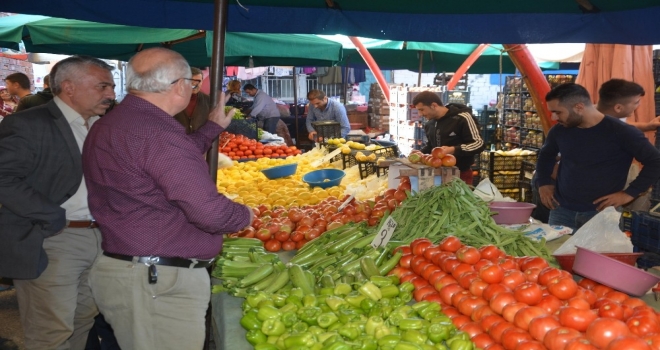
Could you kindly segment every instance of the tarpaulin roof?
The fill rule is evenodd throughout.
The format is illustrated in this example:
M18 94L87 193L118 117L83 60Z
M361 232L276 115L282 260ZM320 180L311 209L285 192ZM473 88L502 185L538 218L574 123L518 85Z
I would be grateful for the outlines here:
M85 54L101 58L127 60L141 49L165 45L182 54L193 66L210 66L211 62L212 32L203 33L197 30L146 28L31 15L0 16L0 47L17 48L19 42L23 40L26 51L59 54ZM312 65L331 66L341 59L341 44L311 35L289 34L261 34L228 32L226 36L225 53L225 61L227 65L235 65L248 66L251 60L254 65Z
M651 44L660 43L657 21L660 16L660 5L657 0L578 0L594 6L581 7L576 0L515 0L499 1L487 0L439 1L417 0L337 0L229 0L229 6L227 30L235 32L274 33L342 34L380 39L457 43L580 43L585 42L598 43ZM214 10L213 0L18 0L2 2L0 11L34 14L147 27L212 29Z

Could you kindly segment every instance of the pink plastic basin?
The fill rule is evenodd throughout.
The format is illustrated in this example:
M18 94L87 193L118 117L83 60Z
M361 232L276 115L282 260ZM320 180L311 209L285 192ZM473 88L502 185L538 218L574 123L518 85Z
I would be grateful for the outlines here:
M501 202L495 201L490 203L490 208L492 212L496 212L499 213L492 216L492 217L497 224L521 224L528 223L532 212L532 210L537 206L531 203L519 202Z
M660 281L660 277L596 252L576 246L577 250L573 267L573 272L584 277L588 278L622 292L635 296L642 296Z

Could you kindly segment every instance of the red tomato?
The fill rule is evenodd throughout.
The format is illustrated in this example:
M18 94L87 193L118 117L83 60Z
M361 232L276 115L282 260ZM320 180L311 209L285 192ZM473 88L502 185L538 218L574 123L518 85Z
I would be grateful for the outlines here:
M472 283L472 282L478 278L478 273L475 271L469 271L462 273L457 280L458 280L459 285L464 288L468 289Z
M411 280L417 278L417 279L421 279L421 277L413 272L414 273L408 274L400 278L400 283L411 282L412 284Z
M415 287L415 289L416 291L424 287L429 286L427 281L418 276L417 276L409 280Z
M593 321L598 317L597 313L593 310L587 309L587 310L570 307L561 307L558 314L559 320L562 326L569 327L577 330L583 333Z
M483 333L484 332L480 325L478 323L474 322L468 322L464 324L458 329L468 334L471 338Z
M264 246L266 250L272 252L276 252L280 250L281 248L281 242L275 239L270 239L264 243Z
M519 329L515 327L513 327L503 332L501 342L505 349L510 350L515 350L518 344L522 343L526 341L534 340L529 333L523 330Z
M266 228L261 228L255 233L255 237L260 240L264 242L265 242L271 239L272 235L270 231Z
M529 325L532 320L537 317L544 316L548 316L544 309L532 306L528 306L521 309L515 314L514 319L514 325L524 330L528 330Z
M632 336L622 336L624 337L619 337L612 341L605 350L649 350L651 349L648 343L640 338Z
M453 277L460 281L460 276L467 272L475 272L475 277L478 277L478 273L473 269L473 265L471 265L464 263L459 263L461 264L455 266L451 273ZM470 286L464 286L464 288L468 288Z
M443 306L442 308L442 312L448 317L452 318L460 315L460 313L458 310L451 306Z
M528 331L533 338L539 341L543 341L546 333L553 329L561 327L561 325L555 316L547 315L537 317L531 320L528 327Z
M430 284L435 286L436 283L443 277L447 276L447 274L439 268L440 267L434 266L438 269L434 271L428 276L427 280Z
M489 332L492 327L493 326L497 323L500 322L505 321L501 316L494 314L493 315L489 315L484 317L480 320L480 324L484 330L485 332Z
M425 238L419 238L414 240L413 240L410 245L413 254L418 256L423 255L425 249L433 245L431 241L429 239Z
M479 248L479 250L480 254L483 259L486 259L491 261L495 261L506 254L497 247L493 245L486 245Z
M536 267L531 267L533 268L529 268L524 271L525 279L529 282L537 283L538 281L538 276L541 270L540 268Z
M428 261L433 261L433 256L436 254L443 252L438 246L432 245L428 247L427 247L423 255Z
M577 283L571 278L564 277L560 277L552 280L547 284L548 291L553 295L562 300L566 300L572 298L576 294L577 290Z
M298 250L302 248L308 241L305 239L303 239L297 242L296 243L296 249L298 249Z
M660 333L660 324L657 318L653 318L646 316L634 316L629 318L626 322L626 324L632 333L637 336L642 337L656 333Z
M485 317L493 315L498 316L487 304L485 305L481 305L476 307L473 311L471 317L472 321L479 322Z
M459 260L467 264L474 264L478 262L481 258L479 251L475 248L471 246L462 246L457 252L456 250L456 255Z
M565 350L597 350L597 348L590 342L584 337L579 337L571 340L567 343L564 349Z
M495 343L490 345L486 348L482 350L505 350L503 346L497 343Z
M450 275L446 275L438 280L437 281L434 285L437 291L449 285L456 284L458 285L458 281L455 279Z
M430 282L431 282L430 276L434 273L441 273L444 277L445 273L441 270L441 268L431 263L429 263L422 271L421 276L426 280Z
M647 306L647 305L643 300L636 298L629 298L622 302L622 305L624 305L632 307L633 309L639 306Z
M406 268L410 268L411 261L414 256L411 254L404 254L401 258L399 262L399 265Z
M625 323L619 320L611 318L598 318L589 325L586 331L586 338L594 345L599 348L605 349L613 340L621 336L627 336L631 334L630 331Z
M587 278L582 278L578 283L578 285L584 288L589 290L593 290L593 289L598 283L594 281Z
M543 269L549 266L546 260L540 257L529 257L531 258L527 260L526 259L522 265L521 263L521 271L525 271L529 269L530 268L536 268Z
M515 328L512 324L504 320L503 320L492 325L489 331L489 335L498 343L502 343L502 337L503 333L512 328Z
M453 236L448 236L442 240L439 244L442 250L450 252L455 252L462 247L462 243L461 242L457 237Z
M599 285L594 286L593 290L598 298L602 298L605 295L611 291L613 291L613 289L607 286L602 285L598 284Z
M414 271L419 274L419 272L417 272L417 268L418 269L420 264L430 263L424 257L420 255L413 255L413 257L410 264L410 268Z
M407 275L415 273L410 270L406 268L399 266L391 270L387 275L396 275L400 279Z
M500 258L498 261L498 263L505 271L508 270L517 269L518 267L516 263L513 259L505 257L504 258Z
M605 298L621 303L630 298L627 294L617 291L613 290L605 294L604 297Z
M444 304L451 305L451 300L454 295L455 294L464 290L464 289L457 284L451 284L445 286L438 290L436 286L436 288L439 292L442 300Z
M623 309L620 304L614 301L609 300L605 299L607 300L598 308L598 313L599 317L603 317L614 318L619 320L623 320Z
M480 297L482 297L484 289L489 286L489 284L479 278L478 278L474 280L473 280L469 287L470 292L474 295Z
M512 292L500 292L490 299L489 305L492 310L498 314L502 314L505 307L510 304L515 303L516 301L515 297Z
M561 327L548 331L543 341L544 345L550 350L563 350L568 342L575 338L581 337L581 333L574 329L566 327Z
M429 293L424 295L422 299L423 301L427 301L436 303L441 304L442 301L441 300L440 295L436 292L432 292L434 293Z
M538 283L545 286L546 285L552 280L556 278L558 278L562 276L561 270L551 267L547 267L543 269L539 272L538 279Z
M458 314L460 315L457 315L452 318L452 322L456 328L459 328L465 324L471 322L470 318L464 315Z
M524 275L521 271L517 270L509 270L504 273L504 275L501 284L513 290L514 288L523 283L526 281Z
M422 272L428 267L430 266L432 267L436 267L432 263L425 260L419 260L415 261L416 259L421 257L417 256L416 258L413 258L413 262L411 264L412 270L419 275L422 276Z
M488 302L481 298L473 295L470 295L459 303L457 307L459 311L463 314L467 316L471 316L473 312L477 307L481 306L488 305Z
M295 249L297 243L290 240L287 241L283 242L282 243L282 250L286 251L290 251Z
M288 241L290 237L290 233L284 231L280 231L275 234L275 239L281 242L283 242Z
M458 305L465 299L471 296L470 292L466 290L462 290L454 294L451 299L451 305L457 308L458 310Z
M451 154L447 154L442 158L441 165L444 167L452 167L456 165L456 160L455 156Z
M652 350L660 350L660 334L653 334L655 335L651 335L644 337L644 339L649 345Z
M513 324L516 313L522 309L529 306L522 303L513 302L505 306L502 311L502 315L505 320Z
M483 292L482 297L487 300L491 300L495 295L501 292L511 292L513 291L509 288L500 284L490 284Z
M476 347L481 349L485 349L489 346L495 343L491 336L486 333L481 333L471 338L471 340L475 345Z
M455 267L461 264L461 263L457 258L453 257L449 257L445 259L443 263L442 268L446 273L452 273Z
M496 283L500 283L504 276L504 271L500 265L493 264L491 265L487 265L483 267L479 270L479 277L485 282L491 284Z
M513 289L514 295L517 301L524 303L530 306L533 306L539 303L542 299L542 294L541 287L536 283L526 282L519 285Z
M515 350L546 350L545 346L541 343L541 342L533 340L529 340L531 341L522 341L524 342L518 344Z

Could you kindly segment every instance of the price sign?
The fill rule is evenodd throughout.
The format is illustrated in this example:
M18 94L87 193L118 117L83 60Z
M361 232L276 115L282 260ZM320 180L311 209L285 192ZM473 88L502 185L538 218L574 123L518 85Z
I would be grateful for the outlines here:
M376 236L370 245L374 248L385 246L389 241L391 237L397 226L396 222L390 215L381 226Z
M333 158L341 153L341 148L338 148L333 151L327 155L320 159L315 160L310 164L314 167L317 167L326 162L330 162Z
M434 169L432 168L420 168L418 171L418 177L419 181L418 185L418 189L420 192L427 189L432 188L434 185Z

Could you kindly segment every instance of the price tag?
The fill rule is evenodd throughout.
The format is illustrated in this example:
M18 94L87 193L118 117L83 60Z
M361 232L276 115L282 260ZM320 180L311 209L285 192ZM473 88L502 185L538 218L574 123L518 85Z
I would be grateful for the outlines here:
M342 211L345 207L349 205L351 201L355 198L354 194L351 194L347 199L346 201L341 204L338 208L338 211Z
M391 237L397 226L396 222L390 215L381 226L376 236L370 245L374 248L385 246L389 241Z
M418 171L418 189L420 192L427 189L432 188L434 185L434 169L432 168L420 168Z
M326 162L330 162L333 158L341 153L341 148L337 148L322 158L314 161L310 164L314 167L317 167Z

